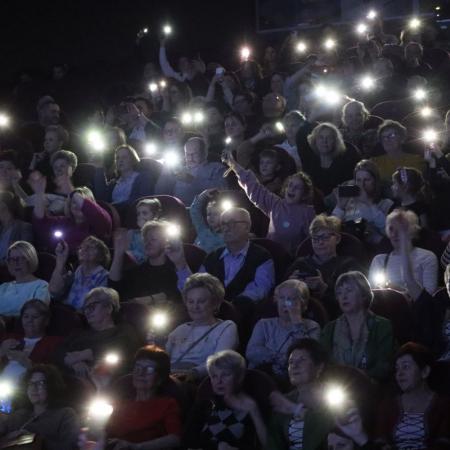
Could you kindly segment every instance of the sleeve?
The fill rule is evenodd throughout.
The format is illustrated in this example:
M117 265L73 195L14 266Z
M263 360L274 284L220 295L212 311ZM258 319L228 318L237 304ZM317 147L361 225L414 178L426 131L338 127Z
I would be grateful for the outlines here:
M289 447L288 443L285 438L281 421L279 415L275 414L271 417L268 428L267 444L265 447L266 450L283 450Z
M183 289L186 281L188 277L193 273L187 264L184 269L176 271L177 275L177 288L181 293ZM203 272L205 271L203 266L202 266L199 271L199 272Z
M438 266L438 261L436 256L432 252L428 252L423 262L422 267L422 285L431 295L437 290Z
M182 432L181 413L180 408L177 403L175 399L169 397L168 401L167 408L165 412L164 421L164 426L167 434L173 434L181 437Z
M266 346L266 339L264 331L264 320L259 320L256 324L254 328L248 343L246 351L246 357L249 362L249 367L255 367L262 364L267 363L273 363L275 355L273 351Z
M371 359L376 363L372 367L368 367L367 373L370 377L380 381L386 379L390 371L392 358L394 349L394 341L392 325L390 321L386 319L382 319L378 323L375 340L373 347L374 353Z
M50 302L50 295L47 282L42 281L36 288L32 295L32 298L38 299L42 301L48 305Z
M129 200L127 201L131 202L137 200L138 198L148 196L153 194L154 188L152 177L148 176L148 174L144 173L139 173L133 184Z
M60 437L59 441L62 448L69 450L73 450L78 449L78 438L81 424L77 415L74 410L68 408L64 408L64 412L61 418L58 429L58 434Z
M206 232L209 228L206 223L203 216L202 212L203 208L207 202L208 198L207 197L206 192L202 192L202 193L196 196L193 201L189 209L190 216L193 224L198 236Z
M106 238L111 235L112 231L112 222L111 218L107 212L101 206L94 202L90 200L85 198L83 202L82 211L92 231L98 238L102 239Z
M269 259L258 267L256 270L255 277L253 281L247 284L243 292L239 294L239 297L247 297L255 301L259 301L264 299L268 297L271 291L275 284L275 273L273 260Z
M244 170L237 172L239 183L244 190L246 194L253 204L268 216L276 205L281 201L280 197L270 191L260 184L253 172L250 170Z
M106 181L105 172L103 167L96 169L94 173L93 192L96 199L109 202L111 199L111 192L110 187Z
M168 61L165 47L160 47L159 52L159 61L161 69L164 75L167 77L173 78L181 82L185 81L185 78L181 74L176 72L172 67Z

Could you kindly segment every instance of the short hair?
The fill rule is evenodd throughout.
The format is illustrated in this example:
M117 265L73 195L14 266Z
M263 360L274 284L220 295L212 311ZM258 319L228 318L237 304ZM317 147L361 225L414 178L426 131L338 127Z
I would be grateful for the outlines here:
M78 160L77 156L74 152L66 150L59 150L52 155L50 159L50 163L53 167L53 165L56 161L57 160L62 159L66 161L73 169L74 170L76 169L78 164Z
M367 159L363 159L357 163L354 169L353 174L355 180L358 171L364 171L370 174L374 178L375 186L375 199L379 199L381 194L382 186L380 173L377 165L371 160Z
M32 309L37 310L40 315L44 316L48 319L50 318L51 314L49 306L41 300L37 299L31 299L29 300L23 304L20 310L20 316L21 318L28 309Z
M289 119L294 119L300 122L305 122L306 120L306 118L303 113L297 110L292 110L290 111L284 115L283 120L283 121Z
M63 144L67 144L69 140L69 135L68 131L62 126L60 125L48 125L45 129L45 133L50 132L54 133L58 136L59 142L60 140Z
M407 129L400 122L392 120L385 120L379 125L377 133L378 134L378 138L381 142L381 135L383 131L389 128L391 128L397 130L400 135L402 139L402 141L406 140L407 134Z
M103 301L107 301L112 307L115 314L120 310L120 300L119 295L117 291L111 288L105 287L96 287L88 292L85 297L84 304L89 300L95 298L99 298Z
M350 102L345 103L343 107L342 108L342 115L341 119L344 124L345 124L345 115L347 108L353 105L357 105L360 107L363 114L365 121L369 116L370 114L363 102L355 100L348 101Z
M323 130L326 129L332 130L335 140L335 144L334 157L346 151L346 147L341 133L339 129L333 124L328 122L324 122L317 125L307 137L308 142L312 150L317 153L316 141L319 133Z
M276 150L272 149L265 149L261 151L258 156L258 160L261 161L262 158L269 158L275 160L279 163L281 162L281 157L279 153Z
M337 279L335 285L335 293L344 284L348 283L354 285L359 290L364 301L364 307L369 308L374 296L372 291L368 280L364 274L358 271L350 271L340 275Z
M400 220L406 220L409 225L410 236L415 237L420 230L419 219L417 215L413 211L396 208L392 212L387 215L386 220L386 232L387 232L389 225L393 222Z
M341 220L334 216L328 216L322 213L316 216L312 221L310 225L309 230L310 236L320 231L324 230L328 230L334 233L340 233L341 227Z
M96 203L95 197L94 196L92 192L88 187L84 186L79 186L81 187L76 187L68 196L65 204L64 211L66 217L71 217L70 204L72 200L73 195L76 193L80 194L82 197L88 199L93 202Z
M33 273L38 269L39 265L39 261L38 256L36 250L34 246L28 242L24 241L16 241L8 248L7 253L7 258L13 250L20 252L22 256L26 259L30 272Z
M155 221L157 219L161 216L162 212L162 206L160 201L156 198L147 198L140 200L136 205L136 209L141 206L145 206L151 209Z
M282 195L284 195L288 185L291 180L297 178L301 180L303 184L303 195L301 199L302 202L308 202L308 203L313 201L314 193L314 189L312 181L309 175L302 171L299 171L287 177L283 183L281 191Z
M105 133L110 133L114 134L117 141L116 145L126 145L127 140L125 132L122 128L116 126L114 127L108 127L105 129Z
M414 342L407 342L400 347L396 353L394 359L395 363L401 356L410 355L414 361L419 367L421 369L423 369L428 366L428 367L432 368L435 362L435 359L432 352L426 347L418 343Z
M199 145L199 149L204 159L206 159L208 155L208 150L207 145L204 138L197 136L193 136L195 137L190 137L186 142L184 146L184 150L189 142L197 142Z
M227 119L232 118L233 118L239 121L244 128L247 126L246 120L244 116L237 112L230 112L224 116L224 123ZM236 94L239 95L245 95L243 94Z
M217 309L224 300L225 294L225 290L223 285L221 281L216 277L208 273L195 273L188 277L184 286L182 293L184 301L186 301L187 294L193 289L199 288L203 288L207 290L210 294L213 302Z
M238 207L234 207L222 212L221 217L221 218L225 215L230 213L231 212L237 212L244 217L247 223L251 226L252 223L250 214L248 210L244 208Z
M309 355L313 361L316 366L323 364L324 366L328 364L329 360L329 353L325 347L318 341L314 339L310 338L302 338L292 343L288 349L287 354L288 358L295 350L305 350Z
M20 198L11 192L9 191L0 191L0 202L4 203L6 207L15 219L22 218L24 213L24 206Z
M144 240L148 232L156 230L162 232L168 227L169 223L166 221L158 220L160 221L154 220L150 220L152 221L147 221L144 225L141 230L141 235Z
M45 107L51 104L57 104L54 98L49 95L44 95L38 99L38 101L36 105L36 108L38 112L42 110Z
M134 364L139 360L148 360L153 361L156 365L156 372L158 376L158 382L159 386L166 384L169 380L171 366L170 357L163 349L155 345L147 345L138 349L134 357Z
M208 374L211 375L211 369L216 368L225 370L229 371L233 374L235 389L239 389L242 385L246 372L246 362L243 356L233 350L224 350L216 353L208 357L206 362Z
M399 184L401 186L405 186L408 193L415 195L419 193L423 188L425 183L421 172L414 168L410 167L402 167L397 169L392 176L392 180Z
M296 294L296 298L300 299L302 303L302 310L303 312L307 310L310 298L310 292L308 287L305 282L298 280L294 279L290 279L281 283L275 287L274 292L275 297L282 288L290 288L295 290Z
M114 151L114 156L116 160L117 156L117 155L119 151L125 149L131 157L133 163L133 167L136 168L140 162L140 158L136 151L132 146L125 144L120 144Z
M98 253L98 257L97 262L100 265L105 268L109 267L111 260L111 254L109 249L105 243L101 240L94 236L88 236L81 242L80 247L84 244L90 242L94 244L96 248Z

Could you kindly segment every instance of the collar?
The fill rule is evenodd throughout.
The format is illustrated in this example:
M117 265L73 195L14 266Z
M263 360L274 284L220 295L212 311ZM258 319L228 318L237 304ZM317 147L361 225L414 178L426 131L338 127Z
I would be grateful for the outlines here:
M249 240L246 245L236 254L234 255L229 251L227 247L225 247L219 259L222 259L229 255L235 258L238 257L242 256L246 257L249 247L250 243Z

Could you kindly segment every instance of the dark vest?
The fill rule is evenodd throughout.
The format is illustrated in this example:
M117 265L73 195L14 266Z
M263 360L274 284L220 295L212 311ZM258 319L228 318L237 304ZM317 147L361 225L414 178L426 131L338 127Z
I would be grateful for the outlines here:
M270 253L262 247L252 243L250 243L246 257L243 265L234 278L225 289L225 298L230 301L239 296L244 290L247 285L254 280L257 268L270 259L271 259ZM225 248L226 247L222 247L207 255L207 256L204 262L204 267L208 273L215 276L223 282L225 277L224 260L219 258L221 255Z

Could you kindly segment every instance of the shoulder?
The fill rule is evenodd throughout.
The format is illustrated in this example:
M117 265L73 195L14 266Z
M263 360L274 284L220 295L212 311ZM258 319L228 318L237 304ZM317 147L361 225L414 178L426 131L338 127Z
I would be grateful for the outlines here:
M370 319L372 323L372 327L380 330L384 330L389 331L387 330L392 330L392 324L390 320L384 317L374 314L372 314Z
M36 279L30 283L30 287L43 288L47 288L48 286L48 282L44 280L40 279Z
M416 246L413 250L414 256L417 258L429 260L436 260L437 262L437 258L436 256L432 251L417 247Z
M321 328L319 324L315 321L310 319L304 319L303 322L305 326L305 328L309 331Z

